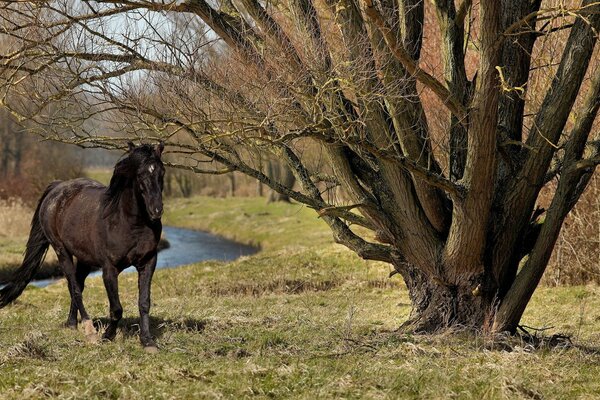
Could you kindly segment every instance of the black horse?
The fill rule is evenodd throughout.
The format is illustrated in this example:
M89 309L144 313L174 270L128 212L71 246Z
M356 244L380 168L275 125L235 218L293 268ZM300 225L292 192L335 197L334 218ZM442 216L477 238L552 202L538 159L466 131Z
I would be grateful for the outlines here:
M122 309L118 292L118 274L132 264L138 271L140 326L140 340L147 351L153 352L157 350L149 330L149 318L151 282L157 259L157 247L162 231L161 218L163 211L162 192L165 169L161 159L164 143L154 146L146 144L137 147L129 142L129 151L116 165L108 187L92 180L82 178L62 182L57 180L48 186L38 203L31 225L31 229L23 262L10 283L0 290L0 308L6 306L20 295L39 269L49 245L53 247L66 277L71 298L71 306L66 326L76 328L78 310L86 336L91 340L97 340L96 331L83 305L82 296L84 282L92 267L101 268L110 306L110 321L103 336L107 340L114 339L119 322L122 317Z

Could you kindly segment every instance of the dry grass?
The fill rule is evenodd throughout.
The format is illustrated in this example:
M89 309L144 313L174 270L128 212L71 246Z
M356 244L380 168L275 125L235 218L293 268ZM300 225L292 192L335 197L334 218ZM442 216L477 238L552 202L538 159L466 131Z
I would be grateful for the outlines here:
M12 199L6 200L0 199L0 282L6 281L10 278L12 270L21 264L25 247L29 233L30 224L33 213L32 209L19 200ZM57 259L55 253L50 250L46 256L45 263L37 276L46 278L57 274L58 270L56 263Z
M589 283L600 284L600 176L597 172L593 177L585 193L565 221L558 239L546 274L543 283L550 285L577 285Z
M15 199L3 200L0 199L0 272L8 267L13 267L20 264L22 260L22 253L25 247L29 231L29 227L33 211L27 206L20 201Z
M0 199L0 239L9 238L19 238L26 237L28 233L32 214L32 210L21 201L17 199L10 199L6 200Z

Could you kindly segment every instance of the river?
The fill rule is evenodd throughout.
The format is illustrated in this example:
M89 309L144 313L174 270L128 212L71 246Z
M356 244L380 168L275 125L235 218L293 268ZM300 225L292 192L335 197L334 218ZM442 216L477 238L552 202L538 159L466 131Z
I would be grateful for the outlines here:
M204 232L167 226L163 226L163 231L170 246L158 253L157 269L172 268L197 262L209 260L230 261L234 260L242 256L254 254L258 250L254 247L245 245ZM39 287L44 287L57 281L59 279L46 279L42 280L33 281L29 284ZM92 277L101 275L101 271L95 271L88 276ZM123 273L135 272L135 268L131 267L123 271Z

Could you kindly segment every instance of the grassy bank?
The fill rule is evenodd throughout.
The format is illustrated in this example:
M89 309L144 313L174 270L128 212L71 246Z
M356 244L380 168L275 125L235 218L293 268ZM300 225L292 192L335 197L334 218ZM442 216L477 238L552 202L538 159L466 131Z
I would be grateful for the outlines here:
M206 230L262 247L263 252L230 264L207 262L172 270L157 271L153 286L153 331L162 350L156 356L144 353L137 340L137 291L135 275L123 275L120 281L121 299L125 309L123 328L113 343L89 344L82 333L61 328L67 316L69 301L64 282L42 289L28 289L16 304L0 310L0 399L56 397L61 398L277 398L548 398L592 398L600 396L600 355L584 347L534 351L526 344L513 341L505 350L490 350L490 341L484 337L421 337L396 334L394 330L410 311L405 289L397 277L388 279L389 266L360 260L343 248L332 243L331 234L313 212L297 205L280 204L265 206L264 200L196 198L169 202L164 223ZM600 289L596 287L542 288L536 295L523 322L534 327L553 327L548 331L571 334L575 343L593 347L600 344ZM101 279L89 279L84 296L89 312L98 318L107 315L107 301Z

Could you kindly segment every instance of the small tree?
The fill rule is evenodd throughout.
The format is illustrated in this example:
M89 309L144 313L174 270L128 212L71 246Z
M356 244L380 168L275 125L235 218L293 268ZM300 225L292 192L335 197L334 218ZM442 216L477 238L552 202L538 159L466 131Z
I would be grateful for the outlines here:
M405 327L428 332L455 326L514 331L546 267L564 218L583 192L599 160L600 136L589 137L600 105L600 69L590 64L600 29L600 4L591 0L570 3L556 0L540 1L482 0L475 7L470 0L397 0L283 0L269 3L256 0L222 0L214 4L201 0L168 1L114 0L30 3L3 2L3 33L14 41L0 56L4 72L4 98L14 114L37 121L42 135L84 146L118 147L142 129L152 132L149 139L166 139L169 151L189 158L183 166L194 171L216 173L202 168L203 162L214 161L224 166L218 173L237 171L250 175L280 193L315 209L330 227L335 239L364 258L391 263L406 283L415 312ZM300 186L297 190L269 177L253 160L253 152L271 153L289 166ZM106 137L83 128L81 120L104 117L122 125L122 138ZM316 156L304 150L309 142L329 162L330 175L312 169L308 160ZM322 194L323 181L341 186L348 200L343 203L328 201ZM552 179L558 182L547 211L538 207L539 191ZM50 103L68 111L48 120ZM431 8L437 15L438 35L426 15ZM423 50L436 51L441 57L423 60ZM353 225L365 226L372 234L362 235L352 230ZM426 63L441 62L441 73Z

